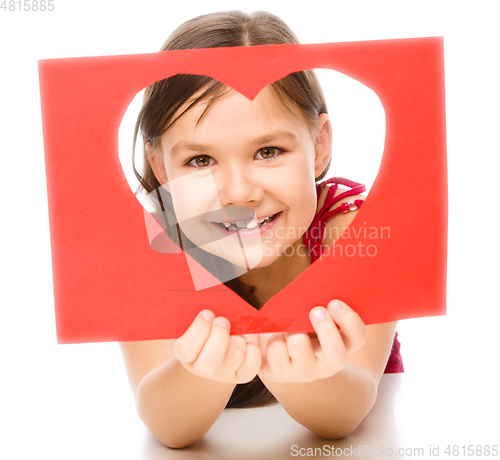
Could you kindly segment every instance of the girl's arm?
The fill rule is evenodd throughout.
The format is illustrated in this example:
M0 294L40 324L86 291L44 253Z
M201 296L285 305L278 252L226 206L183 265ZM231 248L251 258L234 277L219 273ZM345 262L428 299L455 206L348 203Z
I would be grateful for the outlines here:
M343 437L353 431L370 410L376 399L378 384L383 373L391 350L396 328L397 322L373 325L366 327L358 316L344 303L342 312L334 312L329 308L325 320L317 321L311 315L311 321L317 333L321 343L315 339L311 342L307 334L277 334L272 342L273 351L271 356L266 350L266 337L263 338L263 347L264 363L259 376L264 383L293 418L314 432L324 437L332 439ZM335 214L326 224L322 245L330 247L334 242L350 224L358 212L352 212ZM314 370L319 365L323 364L323 370L332 373L329 377L322 376L314 378ZM320 197L318 207L322 208L329 186L327 186ZM357 195L343 199L334 206L346 201L366 198L363 196ZM290 372L286 379L289 383L281 381L284 367ZM299 354L309 346L313 349L313 354ZM336 195L346 191L339 188ZM332 337L337 337L337 342L332 341Z
M347 346L335 345L325 340L320 344L310 339L307 334L278 334L268 338L263 366L259 375L261 379L286 410L296 421L317 434L329 439L338 439L351 433L364 418L373 406L377 393L377 387L389 356L397 323L380 324L366 327L367 336L363 346L349 356L349 339L345 339L342 330L348 335L349 323L357 323L349 318L352 314L357 315L345 304L341 317L336 313L321 322L327 323L319 326L317 321L312 320L321 343L324 336L333 336L337 333L333 328L337 329L336 324L340 327L339 336ZM332 376L316 378L318 365L323 367L324 372L334 372ZM314 356L308 356L304 351L310 340ZM364 340L354 332L352 341ZM330 348L326 354L324 348Z
M120 345L130 383L135 397L138 414L144 423L157 439L168 447L177 448L185 447L202 438L219 417L226 405L236 384L250 381L255 375L261 364L259 347L252 343L247 344L242 336L229 336L229 321L224 318L215 318L212 312L204 311L199 314L185 334L177 340L165 340L141 342L127 342Z

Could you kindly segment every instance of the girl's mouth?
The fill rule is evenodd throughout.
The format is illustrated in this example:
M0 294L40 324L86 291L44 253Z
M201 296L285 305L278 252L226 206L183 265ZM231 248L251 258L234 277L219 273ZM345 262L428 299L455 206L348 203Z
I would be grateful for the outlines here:
M259 236L268 231L272 228L277 219L281 215L281 211L271 216L260 218L256 218L249 220L244 220L232 222L212 222L216 227L223 231L226 236L238 235L244 238L253 238Z
M268 217L243 221L229 222L214 222L218 225L224 230L233 231L239 231L252 230L257 228L261 228L267 224L273 221L279 213L277 213Z

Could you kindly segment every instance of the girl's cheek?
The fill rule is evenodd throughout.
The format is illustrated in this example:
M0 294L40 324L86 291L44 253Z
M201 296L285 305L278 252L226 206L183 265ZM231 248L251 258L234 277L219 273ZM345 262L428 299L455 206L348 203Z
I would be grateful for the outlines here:
M206 169L182 176L172 180L164 186L171 194L176 216L179 222L183 222L196 217L204 215L207 212L215 209L220 208L217 190L213 179L210 170Z

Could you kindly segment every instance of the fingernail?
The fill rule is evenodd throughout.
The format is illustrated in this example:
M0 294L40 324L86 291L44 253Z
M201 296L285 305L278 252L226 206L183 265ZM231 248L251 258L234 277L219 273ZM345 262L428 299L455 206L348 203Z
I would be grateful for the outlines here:
M215 319L215 324L221 327L228 328L229 328L229 322L226 318L222 317L219 317Z
M212 321L214 317L214 313L209 310L203 310L201 313L201 317L207 321Z
M334 300L330 302L328 306L331 312L332 311L334 313L339 313L343 308L343 303L337 300Z
M322 320L326 318L326 313L325 309L321 307L316 307L318 308L314 308L311 313L312 317L316 320Z

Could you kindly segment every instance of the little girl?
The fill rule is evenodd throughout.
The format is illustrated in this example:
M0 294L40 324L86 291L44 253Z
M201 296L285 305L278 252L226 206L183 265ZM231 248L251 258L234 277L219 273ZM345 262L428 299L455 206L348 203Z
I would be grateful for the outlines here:
M213 179L220 204L227 214L237 207L250 209L254 216L242 222L227 218L200 219L199 228L222 235L237 234L246 241L258 240L263 250L252 268L225 284L258 309L312 264L351 222L363 200L360 184L335 178L315 186L327 173L331 158L332 131L322 91L312 71L302 71L290 75L266 88L252 101L209 77L189 75L177 75L154 84L146 90L136 130L141 132L144 142L145 167L142 174L137 174L144 190L151 192L176 180L194 181L204 172ZM293 333L230 335L231 326L227 318L215 316L209 305L199 313L185 333L176 340L122 343L121 348L140 417L158 440L170 447L178 448L190 445L204 436L226 407L258 407L278 401L294 419L320 436L333 440L347 435L363 420L375 401L378 383L383 373L402 371L394 323L365 326L359 316L344 302L333 299L329 304L311 308L310 318L315 334ZM186 22L171 35L161 50L297 43L295 36L279 18L267 13L228 12L205 15ZM217 248L211 254L223 259L231 259Z

